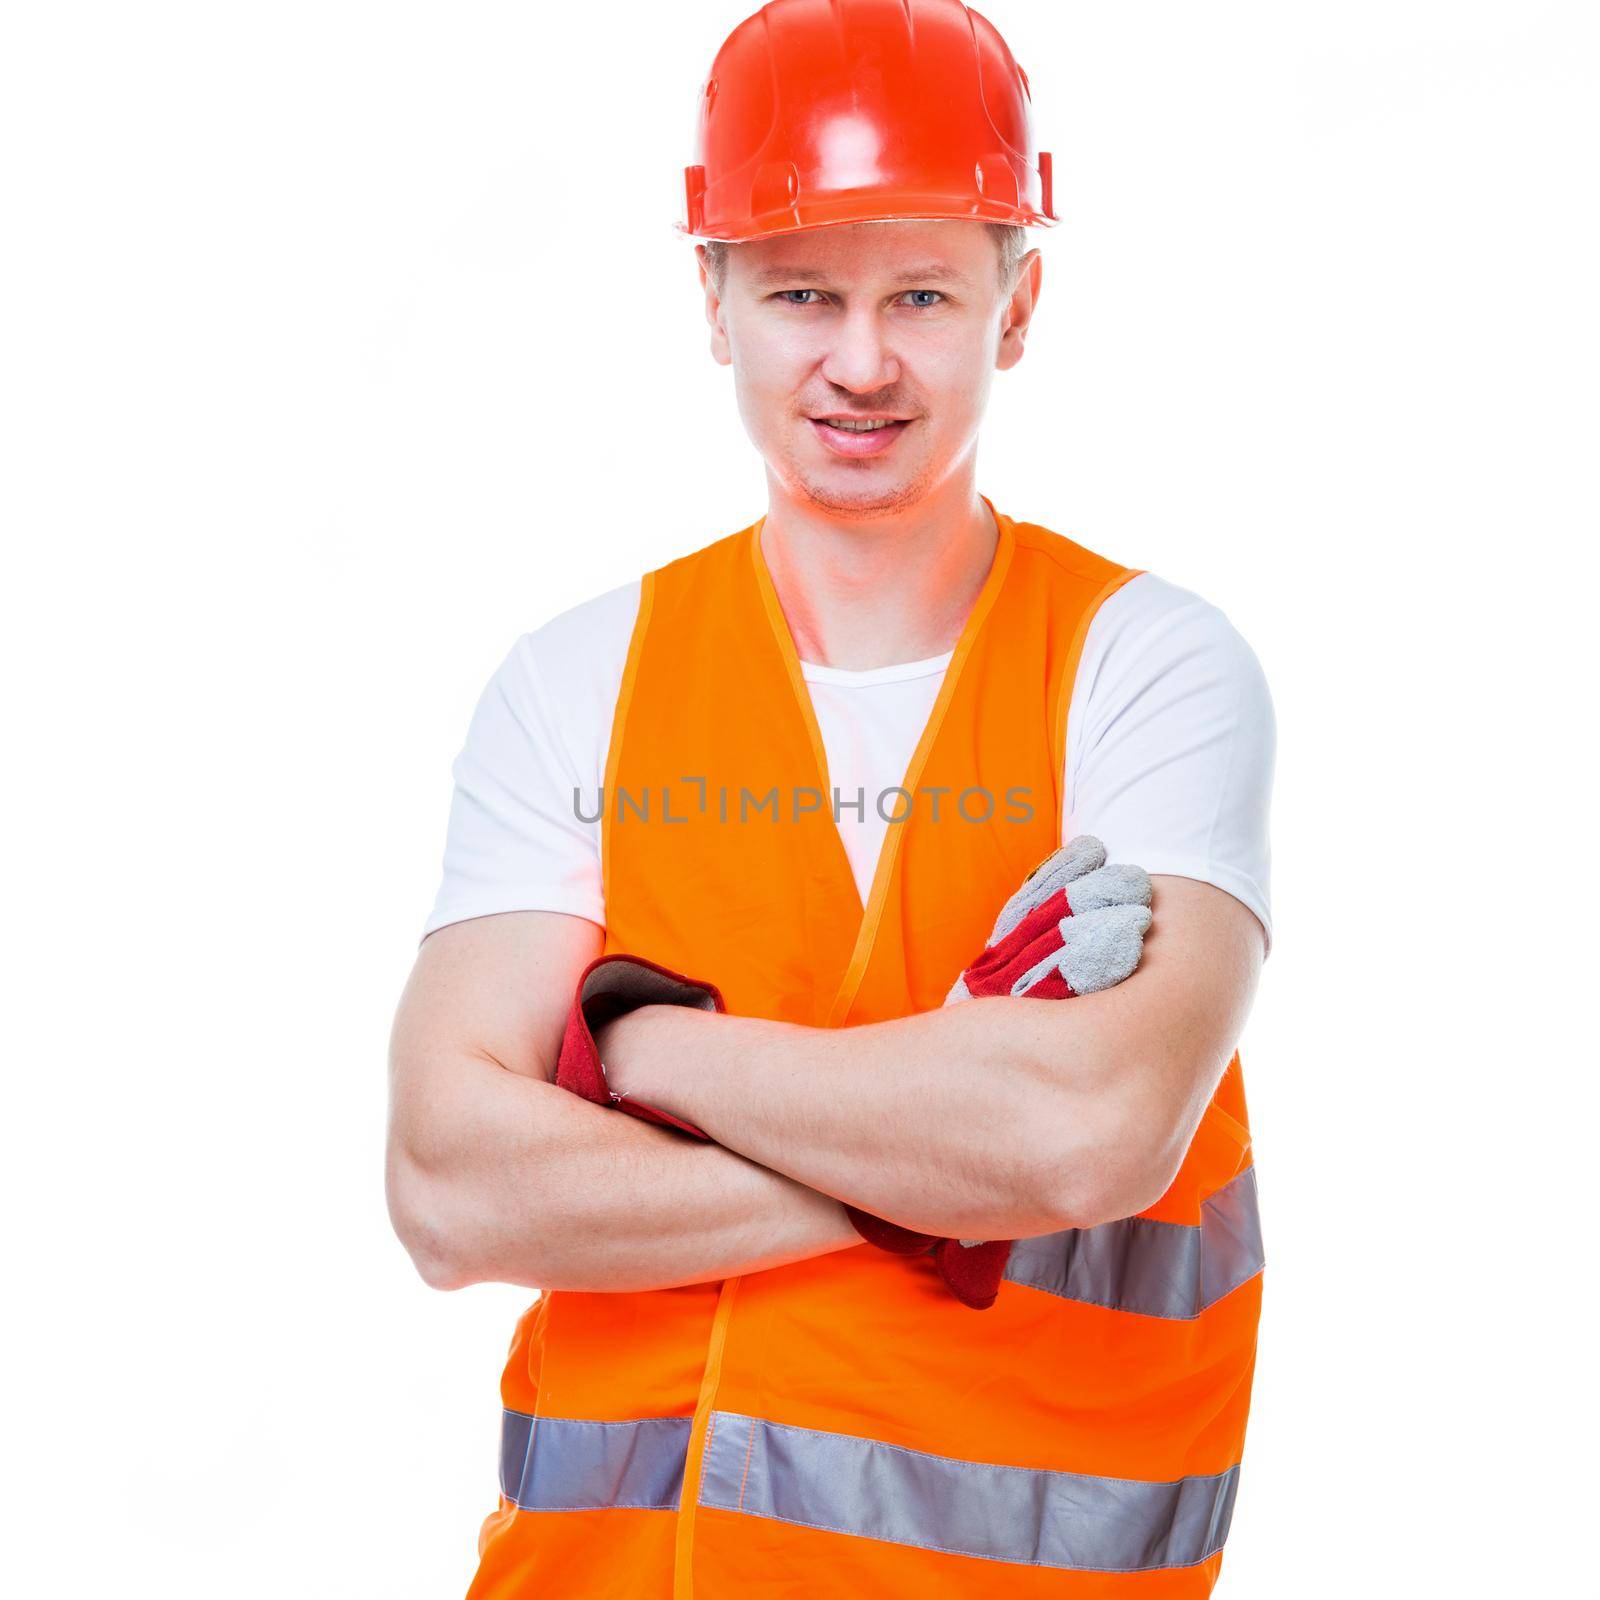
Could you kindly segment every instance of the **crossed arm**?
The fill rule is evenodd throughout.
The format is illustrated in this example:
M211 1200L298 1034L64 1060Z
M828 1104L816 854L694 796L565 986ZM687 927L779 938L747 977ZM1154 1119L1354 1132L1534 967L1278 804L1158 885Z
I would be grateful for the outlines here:
M889 1022L835 1031L649 1006L604 1030L600 1042L613 1087L680 1114L719 1141L708 1145L577 1099L550 1081L576 975L601 949L601 930L583 919L524 911L451 925L425 940L396 1017L392 1046L388 1189L393 1224L425 1280L441 1288L496 1280L546 1288L620 1290L665 1287L763 1269L860 1243L840 1200L926 1233L1011 1239L1133 1214L1153 1202L1169 1184L1245 1021L1263 957L1260 923L1231 895L1193 879L1155 875L1152 925L1139 969L1119 986L1069 1002L986 998Z

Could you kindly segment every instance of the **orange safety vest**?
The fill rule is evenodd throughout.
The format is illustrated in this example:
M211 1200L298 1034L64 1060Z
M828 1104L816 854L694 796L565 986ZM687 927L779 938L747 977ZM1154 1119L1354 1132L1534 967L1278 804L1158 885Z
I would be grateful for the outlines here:
M1262 1258L1240 1065L1235 1053L1169 1191L1140 1216L1018 1241L993 1308L977 1313L948 1294L928 1257L896 1257L865 1243L785 1266L685 1287L629 1293L543 1292L520 1320L504 1373L501 1500L484 1524L471 1600L960 1596L1193 1597L1212 1591L1233 1506L1254 1364ZM760 521L647 575L613 720L602 827L607 950L637 954L719 985L731 1012L832 1028L933 1009L985 942L998 908L1060 839L1067 711L1086 629L1102 600L1135 574L1057 534L998 514L998 548L904 780L864 909L837 829L824 750L791 637L759 548Z

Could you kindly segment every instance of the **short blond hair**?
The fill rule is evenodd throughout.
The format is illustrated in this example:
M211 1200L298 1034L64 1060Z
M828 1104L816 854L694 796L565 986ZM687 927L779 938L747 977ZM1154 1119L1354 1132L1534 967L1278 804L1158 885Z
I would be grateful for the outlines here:
M1019 265L1028 251L1027 228L1023 226L987 223L987 227L997 246L999 279L1001 290L1009 292L1013 285ZM720 297L723 291L731 246L728 241L708 240L703 242L706 254L706 269L714 291Z

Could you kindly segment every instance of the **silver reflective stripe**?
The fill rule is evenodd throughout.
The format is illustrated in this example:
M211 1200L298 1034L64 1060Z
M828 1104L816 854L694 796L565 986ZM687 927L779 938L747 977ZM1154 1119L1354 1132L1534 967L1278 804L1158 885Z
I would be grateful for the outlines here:
M1152 1482L1003 1466L933 1455L856 1437L778 1424L733 1413L714 1412L700 1492L701 1505L938 1551L1061 1569L1124 1572L1192 1565L1219 1551L1226 1537L1237 1484L1237 1465L1218 1475Z
M691 1422L688 1416L617 1422L601 1422L538 1417L506 1409L502 1419L501 1492L522 1509L532 1511L586 1510L604 1508L676 1509L680 1495Z
M1203 1202L1199 1227L1132 1217L1095 1226L1018 1240L1011 1249L1005 1280L1072 1300L1143 1315L1171 1319L1192 1319L1263 1270L1264 1261L1253 1165Z

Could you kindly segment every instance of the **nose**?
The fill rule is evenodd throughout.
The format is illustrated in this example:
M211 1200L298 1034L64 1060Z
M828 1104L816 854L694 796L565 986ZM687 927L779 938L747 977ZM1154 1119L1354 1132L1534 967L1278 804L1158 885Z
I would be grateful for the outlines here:
M834 324L834 337L821 368L822 375L837 387L859 394L869 394L890 387L899 381L900 373L898 359L891 351L885 338L881 319L873 305L865 304L854 308Z

